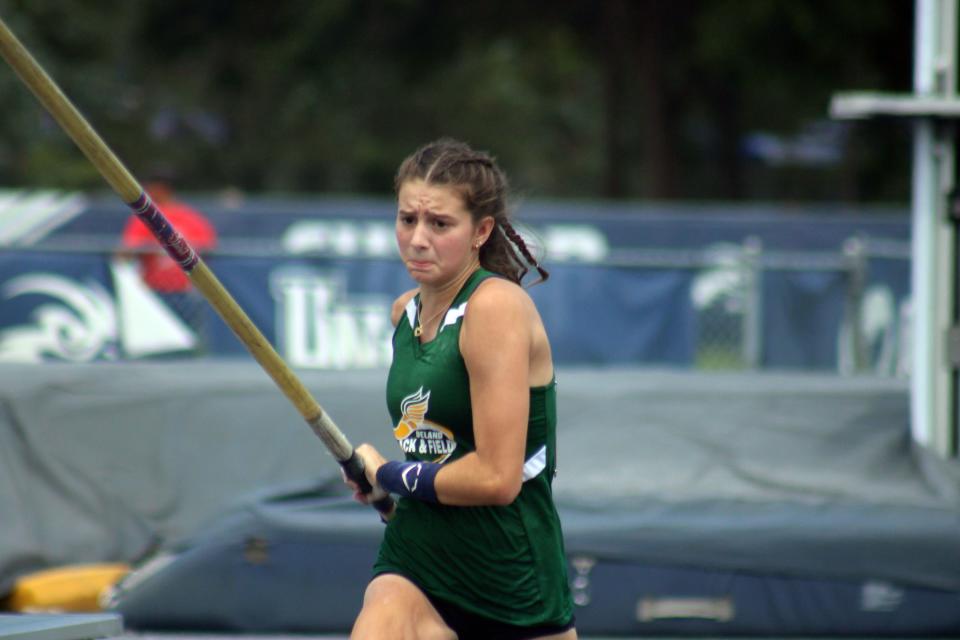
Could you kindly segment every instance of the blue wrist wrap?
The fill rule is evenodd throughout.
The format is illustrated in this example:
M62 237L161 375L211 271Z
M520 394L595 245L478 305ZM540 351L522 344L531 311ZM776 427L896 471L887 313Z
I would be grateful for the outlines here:
M389 461L379 467L376 474L377 483L388 492L429 502L438 502L434 484L436 475L442 466L438 463L424 462L411 462Z

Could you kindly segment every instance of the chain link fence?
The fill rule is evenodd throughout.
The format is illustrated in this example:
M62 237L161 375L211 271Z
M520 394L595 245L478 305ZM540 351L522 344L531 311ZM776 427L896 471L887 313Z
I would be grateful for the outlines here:
M695 271L691 292L698 330L695 364L696 369L715 370L755 369L764 366L764 295L767 276L776 273L822 273L838 275L843 287L843 307L840 331L837 337L837 370L845 374L873 372L882 375L906 376L909 365L909 305L882 283L871 285L870 261L877 259L894 264L900 272L909 272L910 243L853 236L845 240L841 252L765 250L759 237L748 237L740 244L718 244L701 251L653 250L615 250L606 263L619 266L641 268L686 269Z

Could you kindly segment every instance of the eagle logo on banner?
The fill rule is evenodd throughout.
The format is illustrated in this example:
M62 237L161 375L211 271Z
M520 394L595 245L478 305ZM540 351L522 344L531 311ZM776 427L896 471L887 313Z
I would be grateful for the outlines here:
M28 323L0 327L0 362L40 362L51 360L86 362L105 359L132 358L189 351L197 346L197 337L176 314L143 283L133 266L116 260L111 266L116 300L104 285L91 278L83 282L54 273L40 272L27 273L8 280L0 286L0 300L7 301L22 297L35 301Z

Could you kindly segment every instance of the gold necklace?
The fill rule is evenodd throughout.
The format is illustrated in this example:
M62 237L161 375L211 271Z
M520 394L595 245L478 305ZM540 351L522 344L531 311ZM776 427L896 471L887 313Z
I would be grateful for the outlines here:
M429 324L432 322L449 309L449 304L445 307L441 307L441 310L428 319L425 323L421 321L422 307L422 301L418 303L417 310L417 322L413 333L415 337L420 337L423 332L423 328L424 324Z
M474 264L470 264L461 272L456 281L456 286L452 287L455 292L453 297L447 305L442 306L440 311L428 319L426 323L421 321L422 303L422 299L418 302L416 315L417 321L413 332L415 337L419 338L423 332L423 326L432 322L442 314L449 310L450 306L456 298L457 294L467 280L480 265L478 262Z

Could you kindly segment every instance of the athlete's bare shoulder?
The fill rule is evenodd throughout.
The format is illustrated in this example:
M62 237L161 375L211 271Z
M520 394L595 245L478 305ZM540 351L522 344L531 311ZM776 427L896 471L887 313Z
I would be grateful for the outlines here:
M532 387L547 385L553 377L552 355L546 328L533 299L523 287L506 279L492 278L482 282L472 296L465 316L460 346L466 362L468 356L473 363L490 355L489 344L498 344L508 351L529 354L528 369L528 385Z
M504 278L495 278L491 277L482 282L471 297L470 306L509 304L514 304L526 307L533 304L532 299L523 287Z
M397 325L404 312L406 306L413 297L419 292L419 288L414 288L403 293L393 302L391 310L391 322L394 327Z
M538 316L533 300L521 286L504 278L490 278L483 281L471 295L465 318L465 327L478 322L490 328L508 330L515 327L514 323L520 318L531 319Z

